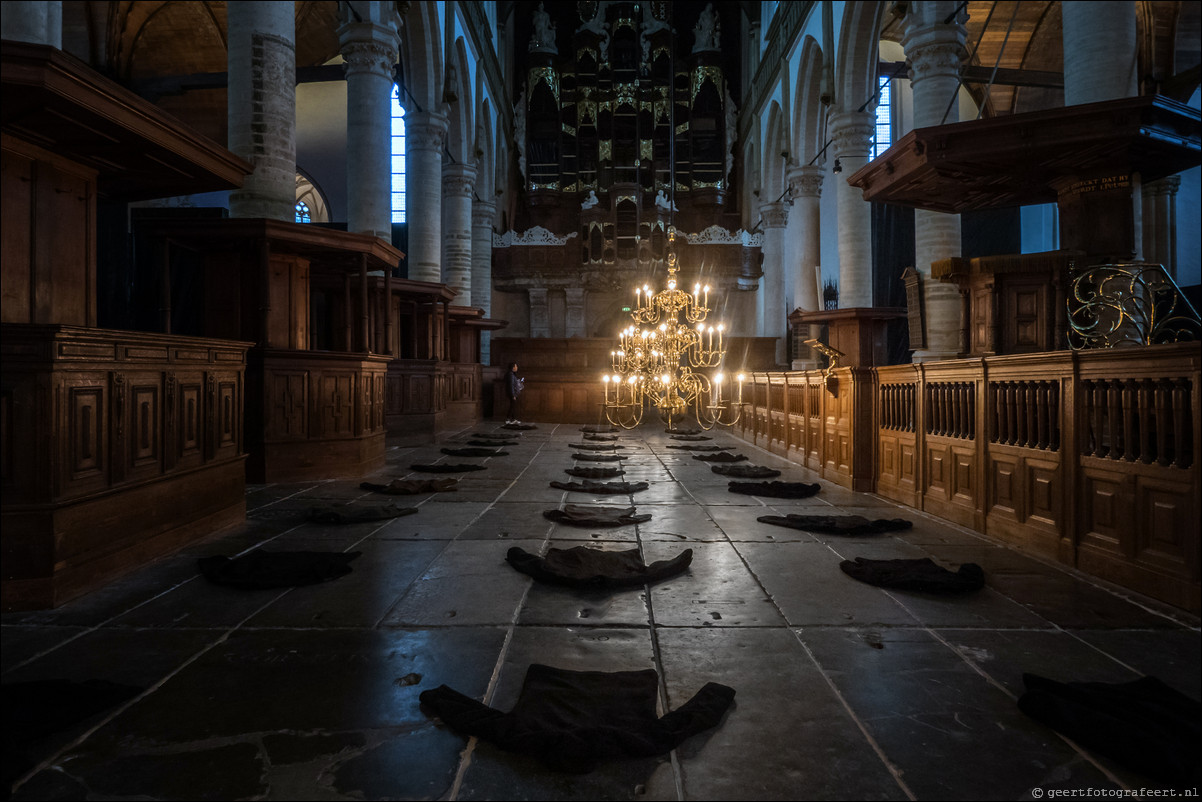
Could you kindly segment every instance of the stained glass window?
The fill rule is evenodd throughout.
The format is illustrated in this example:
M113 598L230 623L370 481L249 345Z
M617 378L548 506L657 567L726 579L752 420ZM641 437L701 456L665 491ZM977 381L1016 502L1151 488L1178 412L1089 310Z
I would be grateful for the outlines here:
M406 158L404 109L400 103L398 86L394 85L392 96L391 137L392 144L391 159L392 223L406 223Z

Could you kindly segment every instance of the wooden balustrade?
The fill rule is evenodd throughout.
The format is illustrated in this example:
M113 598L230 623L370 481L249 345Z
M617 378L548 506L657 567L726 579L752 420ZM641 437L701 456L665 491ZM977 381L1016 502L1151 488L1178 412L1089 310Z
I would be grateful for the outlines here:
M745 414L737 430L743 437L814 470L827 479L856 490L868 490L978 530L1194 612L1199 612L1199 508L1202 497L1202 470L1195 460L1200 448L1200 351L1197 343L1102 351L1002 356L913 365L835 370L830 384L821 371L751 374Z

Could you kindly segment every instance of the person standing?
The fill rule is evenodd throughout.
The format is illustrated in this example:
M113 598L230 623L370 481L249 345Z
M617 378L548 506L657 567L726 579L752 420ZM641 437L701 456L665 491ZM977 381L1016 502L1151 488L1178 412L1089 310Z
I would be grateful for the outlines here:
M506 377L506 391L509 402L509 406L506 423L519 423L518 416L518 402L519 396L524 388L524 379L518 377L517 372L518 366L516 362L511 362Z

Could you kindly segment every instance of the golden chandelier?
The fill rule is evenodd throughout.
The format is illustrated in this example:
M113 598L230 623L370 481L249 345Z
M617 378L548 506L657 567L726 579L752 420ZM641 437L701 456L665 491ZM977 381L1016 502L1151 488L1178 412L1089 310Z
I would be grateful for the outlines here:
M639 425L647 408L653 406L670 429L676 420L691 415L704 430L712 429L716 424L733 425L741 415L743 374L737 376L737 397L732 401L728 380L720 371L725 352L724 325L707 325L709 286L696 285L691 294L678 288L676 254L674 248L675 231L668 230L668 288L653 294L648 285L635 289L636 303L630 314L635 323L619 332L619 347L611 353L613 374L604 375L606 417L611 424L630 429Z

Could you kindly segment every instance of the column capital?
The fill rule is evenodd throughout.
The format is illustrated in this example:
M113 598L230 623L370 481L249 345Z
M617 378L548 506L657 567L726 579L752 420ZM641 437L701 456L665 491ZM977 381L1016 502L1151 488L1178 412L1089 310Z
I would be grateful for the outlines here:
M449 128L449 119L444 115L429 111L425 112L407 113L405 118L406 144L408 150L435 151L441 155L446 139Z
M782 228L787 225L789 208L788 204L781 202L760 203L759 210L765 229Z
M872 138L875 133L875 114L868 112L845 111L832 114L828 129L834 145L833 156L838 157L866 157L869 152Z
M940 41L936 40L914 46L906 50L910 79L915 83L931 77L954 77L959 75L965 51L962 43L957 41Z
M491 230L496 214L496 203L488 201L474 200L472 208L472 221L473 227L486 227Z
M825 169L816 165L804 165L792 168L788 171L786 177L794 197L809 197L820 198Z
M1178 192L1181 183L1181 179L1179 175L1170 175L1152 182L1143 183L1141 187L1141 192L1144 197L1149 197L1162 195L1173 196Z
M471 198L476 181L477 171L475 165L457 163L443 165L442 174L442 187L444 197L449 197Z
M398 49L395 43L374 39L356 39L342 42L340 51L345 61L344 68L346 76L362 73L377 75L391 78L398 56Z

